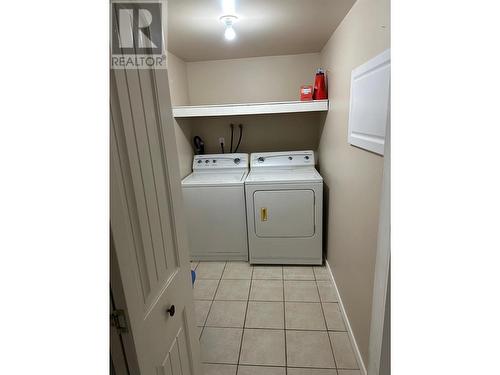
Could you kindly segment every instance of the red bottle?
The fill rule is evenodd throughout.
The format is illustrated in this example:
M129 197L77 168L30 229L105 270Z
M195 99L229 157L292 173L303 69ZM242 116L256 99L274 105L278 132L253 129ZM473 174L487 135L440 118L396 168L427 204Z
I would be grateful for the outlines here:
M313 97L313 100L320 100L327 99L327 92L325 79L325 75L323 69L318 69L315 78Z

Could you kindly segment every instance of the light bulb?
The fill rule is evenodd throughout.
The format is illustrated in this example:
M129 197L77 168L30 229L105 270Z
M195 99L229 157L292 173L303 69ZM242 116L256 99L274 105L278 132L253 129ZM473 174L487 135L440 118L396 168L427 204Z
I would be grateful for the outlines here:
M226 40L231 41L235 39L236 35L236 34L232 26L230 25L228 25L225 30L224 35Z
M238 20L238 17L233 15L225 15L220 17L220 21L224 24L225 28L225 30L224 35L226 40L231 41L235 39L236 37L236 33L233 28L233 24Z

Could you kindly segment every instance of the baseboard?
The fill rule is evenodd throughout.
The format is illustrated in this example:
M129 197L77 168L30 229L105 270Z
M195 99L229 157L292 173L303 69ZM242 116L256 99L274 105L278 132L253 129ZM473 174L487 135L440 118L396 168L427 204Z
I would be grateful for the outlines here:
M356 357L360 371L362 375L367 375L367 371L360 352L355 338L348 318L339 292L332 270L328 262L325 259L325 263L332 281L334 287L338 298L340 310L347 328L347 332L353 348L354 349L354 353Z

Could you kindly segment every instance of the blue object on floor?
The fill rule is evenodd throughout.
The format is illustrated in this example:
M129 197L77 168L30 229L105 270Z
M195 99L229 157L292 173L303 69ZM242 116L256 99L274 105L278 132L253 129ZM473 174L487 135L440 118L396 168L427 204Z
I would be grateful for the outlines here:
M193 286L196 279L196 274L194 270L191 270L192 282L192 284Z

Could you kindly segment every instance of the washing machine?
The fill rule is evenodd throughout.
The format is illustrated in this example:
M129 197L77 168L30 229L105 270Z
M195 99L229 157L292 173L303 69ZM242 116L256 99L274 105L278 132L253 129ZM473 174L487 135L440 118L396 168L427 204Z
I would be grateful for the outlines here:
M315 265L322 264L322 225L323 179L315 168L315 156L313 151L252 153L250 157L250 171L245 182L249 252L250 263L257 264L292 264Z
M248 172L249 159L248 154L237 153L230 154L195 155L193 161L193 172L182 180L183 198L186 212L191 259L196 261L201 260L226 261L231 260L248 260L248 249L244 182Z

